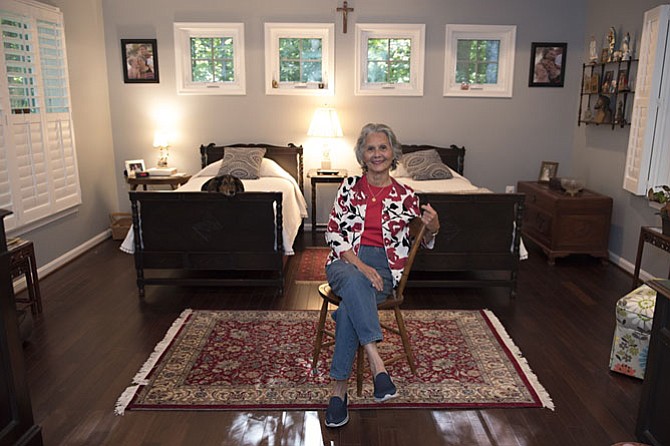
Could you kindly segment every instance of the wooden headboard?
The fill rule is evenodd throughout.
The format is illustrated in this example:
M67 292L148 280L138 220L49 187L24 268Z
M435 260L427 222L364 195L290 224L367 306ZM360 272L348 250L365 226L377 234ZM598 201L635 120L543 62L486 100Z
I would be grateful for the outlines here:
M223 158L225 147L237 147L266 148L265 157L273 160L297 180L300 190L304 192L303 169L303 147L290 143L286 146L278 146L267 144L259 144L255 143L249 144L243 143L229 144L218 146L213 143L206 145L200 145L201 163L201 169L210 164Z
M429 145L402 145L402 149L403 153L409 153L424 150L432 149L436 150L445 164L461 175L463 175L464 167L465 148L457 146L452 144L448 147L440 147Z

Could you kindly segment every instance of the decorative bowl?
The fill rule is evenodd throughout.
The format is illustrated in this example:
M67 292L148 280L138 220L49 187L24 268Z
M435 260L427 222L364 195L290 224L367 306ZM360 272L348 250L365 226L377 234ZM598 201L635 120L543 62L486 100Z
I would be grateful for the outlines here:
M574 178L561 178L561 186L570 196L574 196L578 193L583 189L585 185L583 180Z

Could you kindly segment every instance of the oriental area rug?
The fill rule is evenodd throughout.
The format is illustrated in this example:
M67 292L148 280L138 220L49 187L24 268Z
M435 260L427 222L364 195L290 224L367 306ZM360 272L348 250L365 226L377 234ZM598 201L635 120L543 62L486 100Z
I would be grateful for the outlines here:
M322 247L309 247L300 252L300 259L295 281L297 283L312 283L316 282L320 283L326 281L325 265L330 249Z
M313 344L318 317L318 311L216 311L184 310L117 402L115 412L122 415L125 410L286 410L325 409L329 398L330 380L328 373L333 347L323 350L315 373L311 368ZM553 403L496 317L489 310L411 310L403 312L416 359L417 374L413 376L406 362L399 361L387 367L399 390L399 397L382 404L374 403L368 366L362 397L356 395L355 374L350 381L350 409L417 408L421 409L553 407ZM385 333L385 340L378 345L383 358L403 349L398 337ZM394 321L392 312L379 312L383 320Z

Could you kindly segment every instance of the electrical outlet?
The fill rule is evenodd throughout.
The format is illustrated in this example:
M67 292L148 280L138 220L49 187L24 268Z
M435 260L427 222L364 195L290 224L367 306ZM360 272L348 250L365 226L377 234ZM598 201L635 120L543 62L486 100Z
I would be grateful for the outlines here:
M505 193L515 193L515 189L516 190L514 185L507 185L505 189Z

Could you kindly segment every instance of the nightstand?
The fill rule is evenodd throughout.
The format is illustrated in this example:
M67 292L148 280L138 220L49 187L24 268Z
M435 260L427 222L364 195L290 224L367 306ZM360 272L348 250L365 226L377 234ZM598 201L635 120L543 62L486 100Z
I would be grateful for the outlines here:
M180 173L176 173L178 174L167 176L132 177L127 177L126 180L132 191L136 190L138 186L142 185L144 190L147 190L147 185L170 185L173 190L178 188L181 185L186 183L191 177L191 175Z
M518 181L517 192L526 194L522 234L535 243L547 254L549 264L553 266L556 257L562 257L572 254L587 254L601 258L604 262L608 257L608 245L613 198L585 189L573 197L560 190L553 190L543 183Z
M312 240L313 244L316 244L316 232L319 226L323 227L327 226L324 224L318 225L316 221L316 207L317 185L320 184L340 184L348 175L346 170L344 169L333 169L333 173L336 170L338 171L333 174L319 174L317 169L312 169L308 171L307 176L311 181L311 203L312 207L311 211L312 231Z

